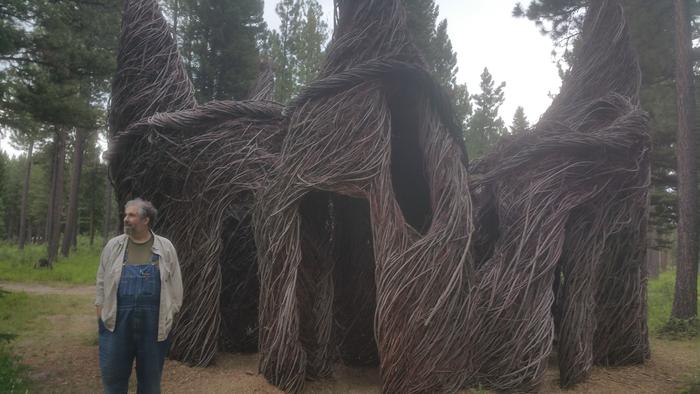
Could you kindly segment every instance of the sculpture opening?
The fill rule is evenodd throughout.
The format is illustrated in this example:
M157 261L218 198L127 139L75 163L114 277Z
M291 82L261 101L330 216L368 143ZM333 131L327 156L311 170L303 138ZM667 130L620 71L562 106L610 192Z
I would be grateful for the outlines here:
M257 276L256 250L251 227L251 219L249 215L239 219L230 218L224 222L222 236L223 248L220 261L221 273L221 286L220 307L221 321L219 349L226 352L256 352L258 348L258 310L259 282Z
M411 81L407 80L402 84L396 83L388 94L388 100L391 119L391 177L394 194L406 222L421 234L425 234L431 222L432 217L429 185L426 180L422 141L426 136L421 134L420 128L422 124L419 119L420 111L417 100L416 89L411 87Z

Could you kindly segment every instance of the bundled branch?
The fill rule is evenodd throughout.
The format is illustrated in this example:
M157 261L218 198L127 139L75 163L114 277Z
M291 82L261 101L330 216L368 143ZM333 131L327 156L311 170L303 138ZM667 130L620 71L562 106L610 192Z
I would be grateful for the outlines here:
M134 122L159 112L169 112L193 107L195 103L192 85L182 62L172 33L156 2L152 1L126 0L124 4L116 73L113 79L109 118L110 129L113 134L124 130Z
M571 73L549 110L529 133L504 138L492 152L468 166L462 134L443 89L435 83L408 35L401 1L337 1L338 24L319 77L286 106L270 102L272 79L262 72L248 101L216 101L196 106L174 44L153 1L127 2L111 116L110 170L121 202L137 194L155 200L163 212L156 227L173 241L179 252L185 285L185 302L175 329L171 356L198 365L209 365L217 351L261 351L260 370L269 381L286 391L300 392L306 379L327 378L337 360L352 365L379 365L384 392L453 392L465 386L480 385L498 390L534 390L542 381L547 361L557 351L562 386L570 386L586 378L592 366L643 362L649 355L646 324L644 254L649 163L647 117L638 107L639 73L619 3L613 0L594 0L590 6ZM146 49L164 64L133 66Z

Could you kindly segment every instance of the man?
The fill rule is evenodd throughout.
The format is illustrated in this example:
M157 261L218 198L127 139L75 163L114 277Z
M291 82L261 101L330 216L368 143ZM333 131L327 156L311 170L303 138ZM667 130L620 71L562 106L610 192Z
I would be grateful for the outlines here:
M181 306L183 289L180 269L176 251L170 241L153 233L151 227L155 220L157 211L149 201L138 198L125 203L124 234L111 239L102 251L96 282L96 298L95 302L99 328L99 359L105 393L127 393L129 380L134 359L136 359L137 393L159 393L163 365L170 343L168 336L175 317Z

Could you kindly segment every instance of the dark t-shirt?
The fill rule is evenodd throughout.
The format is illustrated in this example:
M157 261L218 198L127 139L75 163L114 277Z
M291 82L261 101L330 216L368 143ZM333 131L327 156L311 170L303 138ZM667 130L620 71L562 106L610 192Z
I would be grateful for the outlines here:
M143 243L139 243L133 242L129 237L127 248L127 259L126 264L133 265L152 264L152 248L154 240L152 235L149 240Z

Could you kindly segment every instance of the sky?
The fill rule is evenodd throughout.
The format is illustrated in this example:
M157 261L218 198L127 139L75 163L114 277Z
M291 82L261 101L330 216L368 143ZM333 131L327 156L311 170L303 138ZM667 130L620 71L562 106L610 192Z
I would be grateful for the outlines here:
M548 37L541 35L534 23L526 19L511 17L511 11L518 0L436 0L439 10L439 20L447 19L449 36L458 58L458 68L457 79L459 83L466 83L470 94L479 93L480 76L485 66L488 68L496 83L505 82L505 101L499 112L506 125L510 125L516 108L523 105L529 123L535 123L552 102L548 94L556 94L560 86L560 80L551 53L553 45ZM274 10L277 0L265 0L264 18L270 28L278 28L279 19ZM319 0L330 30L333 26L333 0ZM1 139L0 148L12 154L20 153L10 147L7 139Z
M542 35L534 23L524 18L514 18L510 15L517 0L434 0L439 9L438 20L447 19L448 33L458 60L458 68L457 79L459 83L466 83L470 94L479 93L480 76L486 66L496 83L505 82L505 100L499 112L506 124L510 126L516 107L522 106L530 123L535 123L551 103L550 93L556 95L561 84L551 53L553 46L552 41L547 37ZM279 19L274 10L277 1L265 0L264 18L270 28L278 28ZM321 5L330 30L333 28L333 0L318 0ZM526 0L518 0L527 4Z

